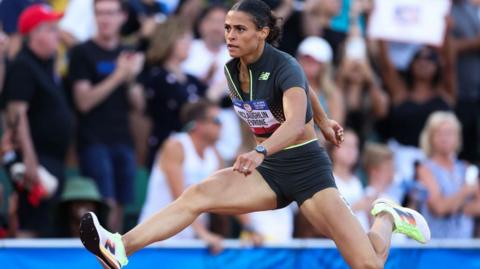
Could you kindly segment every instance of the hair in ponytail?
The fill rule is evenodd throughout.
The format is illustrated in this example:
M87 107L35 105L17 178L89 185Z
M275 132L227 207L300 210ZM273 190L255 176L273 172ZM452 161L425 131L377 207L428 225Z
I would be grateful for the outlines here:
M261 29L267 27L270 29L269 34L266 39L267 42L275 46L277 46L281 38L282 30L279 23L280 19L275 16L269 6L264 2L260 0L243 0L237 3L229 10L240 11L245 12L251 16L255 25L256 25L257 29Z

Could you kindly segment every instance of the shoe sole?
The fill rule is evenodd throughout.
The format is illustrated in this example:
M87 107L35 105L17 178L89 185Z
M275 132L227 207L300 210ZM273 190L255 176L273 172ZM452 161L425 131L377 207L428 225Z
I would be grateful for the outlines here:
M105 250L100 245L100 237L97 229L95 224L99 225L98 220L94 214L89 212L81 218L80 227L80 237L81 241L85 248L96 256L100 261L103 267L109 269L120 269L120 266L117 265L115 260L113 257L109 257Z
M405 211L413 215L417 224L418 229L420 230L423 235L425 240L424 242L420 241L419 242L423 244L427 243L431 238L431 232L428 224L426 220L420 213L415 210L409 208L403 207L402 207L387 199L381 198L379 198L373 202L373 204L380 203L384 203L389 205L393 208L399 208L404 211Z

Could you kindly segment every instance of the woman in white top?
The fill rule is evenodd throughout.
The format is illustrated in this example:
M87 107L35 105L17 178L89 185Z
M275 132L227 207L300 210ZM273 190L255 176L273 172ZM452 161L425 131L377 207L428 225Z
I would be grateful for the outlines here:
M181 117L185 125L187 132L175 134L168 138L164 145L159 151L150 176L146 199L140 217L139 222L143 222L156 212L169 204L180 196L186 188L199 182L210 174L222 167L222 161L214 146L219 136L221 123L218 117L219 109L210 103L202 101L187 105L183 108ZM203 214L193 225L188 227L174 237L174 239L191 239L198 237L204 240L215 247L220 247L221 243L221 237L208 231L206 227L206 219Z

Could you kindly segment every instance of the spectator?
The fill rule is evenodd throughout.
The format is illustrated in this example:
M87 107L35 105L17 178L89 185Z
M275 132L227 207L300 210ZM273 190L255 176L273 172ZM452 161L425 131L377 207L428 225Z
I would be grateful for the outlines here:
M222 84L222 96L226 95L225 92L226 82L224 76L224 64L230 59L225 42L224 33L224 22L227 11L225 7L217 4L209 6L202 11L198 20L198 30L200 38L192 41L188 57L182 64L183 70L187 73L193 75L202 81L206 85L212 86L219 83ZM219 98L210 98L216 100Z
M134 152L129 126L128 115L130 108L137 110L142 110L144 101L141 89L134 84L137 75L140 71L143 64L143 55L130 51L120 43L120 28L125 20L125 14L121 0L94 0L95 17L98 31L94 38L73 48L71 52L71 60L69 70L69 78L73 86L73 97L78 116L77 146L81 174L94 179L103 197L111 208L108 224L111 229L120 231L122 227L123 211L123 206L132 201L132 183L136 172Z
M359 134L361 144L372 135L376 121L387 116L388 112L389 100L387 95L380 86L369 62L365 41L360 32L360 27L357 25L352 25L350 30L349 35L346 41L343 57L341 61L337 76L338 87L342 90L345 104L346 121L345 126L352 128L355 132Z
M149 155L147 162L149 169L154 161L155 155L165 139L174 131L180 131L182 127L179 115L181 108L184 104L197 101L200 97L204 96L206 88L200 81L193 76L185 73L181 67L182 62L187 58L191 43L192 37L190 29L177 18L173 17L164 23L159 25L152 36L149 48L147 52L147 67L142 74L141 81L145 89L147 101L147 111L153 122L153 129L149 139Z
M156 155L156 159L150 176L146 200L142 210L139 222L142 222L180 196L183 191L190 186L199 182L223 166L220 156L214 146L219 137L221 123L218 117L219 113L218 107L206 101L200 101L190 104L186 104L182 110L181 117L185 125L186 133L180 133L170 136ZM198 237L210 244L216 252L221 250L221 237L207 230L206 216L202 215L194 224L175 236L174 239L189 239Z
M472 180L466 179L467 164L457 158L457 154L461 147L461 126L454 114L450 112L435 112L429 117L421 136L421 146L428 159L419 167L419 178L421 182L428 189L428 199L422 204L421 211L428 222L430 227L432 238L473 238L474 222L473 217L480 216L480 190L478 184L478 175Z
M396 170L403 172L403 178L413 178L413 161L423 158L422 153L418 148L418 138L428 116L432 113L439 110L451 110L455 104L456 92L455 86L450 45L450 38L447 38L440 55L430 47L422 47L417 51L407 70L405 80L395 69L388 56L385 42L381 42L379 47L380 57L380 68L384 83L390 94L391 108L387 119L389 128L389 134L392 138L390 144L394 150L395 154Z
M357 134L351 130L346 130L344 136L344 141L342 146L338 148L333 148L331 152L331 156L333 164L333 171L335 179L335 182L340 193L351 206L351 208L357 217L365 231L368 231L369 227L368 213L372 203L376 197L375 195L366 195L362 184L359 178L354 173L355 166L357 165L359 158L359 140Z
M193 40L191 48L188 57L182 65L184 71L196 77L208 86L207 94L207 98L212 101L221 103L222 109L220 115L222 122L222 128L219 141L217 143L217 148L223 159L227 161L232 161L236 156L241 142L240 127L240 123L238 118L232 108L231 102L226 92L227 83L224 74L224 66L230 58L225 42L224 33L224 22L226 14L226 8L222 5L216 4L212 4L202 11L198 20L198 31L201 38Z
M178 0L178 1L178 5L176 5L175 10L173 14L177 17L181 19L183 24L190 29L193 29L194 25L198 18L202 10L204 1L200 0ZM165 1L170 1L168 0L162 0ZM173 1L177 1L177 0L173 0Z
M143 42L147 42L149 37L154 29L156 24L164 22L167 18L166 14L166 6L159 2L154 0L132 0L127 2L128 8L128 18L121 30L122 36L130 37L139 38L140 44L138 44L139 49L144 50L148 44L143 44Z
M304 70L311 88L315 91L329 118L333 119L343 125L344 120L344 105L343 98L333 79L332 68L331 63L332 65L333 52L329 44L323 39L319 37L310 36L303 40L298 49L297 54L297 58Z
M301 11L295 9L293 0L281 0L278 7L272 7L275 11L277 16L282 17L284 22L283 29L283 37L278 48L292 55L296 53L298 46L302 40L308 36L320 36L324 37L329 34L330 23L332 18L337 15L338 15L342 8L342 4L341 0L328 0L324 1L314 0L307 0L304 5ZM332 49L336 49L337 45L335 42L335 47Z
M404 194L402 191L401 186L394 181L395 176L394 157L393 153L387 145L379 144L370 142L365 145L362 155L362 164L366 174L367 180L367 186L365 190L366 195L373 199L382 198L386 198L400 204Z
M6 77L5 94L7 105L7 120L11 128L9 129L18 147L25 166L23 185L29 190L34 190L39 183L39 165L45 167L59 182L59 190L61 190L65 171L65 156L71 140L72 122L71 114L59 77L54 68L54 57L59 45L59 33L57 22L61 15L50 10L46 5L33 5L22 12L19 21L19 30L26 38L24 47L17 56L11 66ZM18 210L20 230L19 235L27 237L51 235L52 224L50 216L50 211L56 199L56 195L51 199L42 199L38 205L30 199L32 196L26 191L21 191L19 195L19 206Z
M60 202L58 212L58 218L61 223L59 226L60 228L60 236L65 237L79 237L78 223L83 215L89 212L94 212L103 218L108 208L104 203L95 183L92 179L80 177L77 177L66 180L65 187L60 198Z
M9 59L13 59L21 48L22 44L22 38L21 34L17 28L18 24L19 17L23 10L29 6L34 4L45 3L45 0L2 0L0 3L0 24L2 27L4 32L8 35L10 40L7 55Z
M480 160L480 78L478 75L480 71L480 20L478 15L480 8L480 2L471 0L458 0L454 2L451 13L454 21L452 32L454 40L454 45L458 56L456 68L456 73L458 77L458 100L456 106L455 111L462 124L462 137L463 141L468 141L469 145L463 148L460 157L473 162Z

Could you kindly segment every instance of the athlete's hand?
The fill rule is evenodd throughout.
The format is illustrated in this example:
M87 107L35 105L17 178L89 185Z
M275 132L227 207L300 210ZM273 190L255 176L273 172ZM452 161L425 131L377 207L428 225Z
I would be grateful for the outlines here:
M344 131L340 124L333 120L329 119L325 121L324 121L319 125L320 129L326 140L338 147L340 146L344 139Z
M253 150L247 153L242 154L238 156L233 166L233 170L243 174L246 176L250 175L255 168L256 168L262 163L264 159L264 155Z

